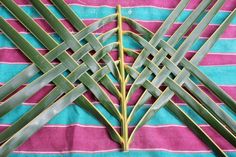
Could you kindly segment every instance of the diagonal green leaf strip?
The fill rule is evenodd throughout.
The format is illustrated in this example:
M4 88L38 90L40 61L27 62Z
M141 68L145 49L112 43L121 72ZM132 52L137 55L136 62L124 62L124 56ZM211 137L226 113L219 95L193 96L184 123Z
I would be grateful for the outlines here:
M201 47L191 59L187 60L184 56L217 13L226 0L219 0L205 13L205 9L212 4L212 0L203 0L166 42L163 37L191 0L182 0L171 13L158 30L154 34L134 20L121 15L121 6L118 5L116 13L105 17L87 26L83 22L65 1L50 0L62 14L73 26L78 32L72 34L40 0L30 0L33 6L63 41L59 44L48 34L28 15L13 1L0 0L1 4L33 34L48 51L44 56L37 50L0 16L0 29L22 52L26 57L32 61L31 65L0 87L0 98L2 102L0 106L0 118L24 102L49 83L53 83L55 87L30 110L25 113L22 117L0 133L0 156L6 156L18 147L73 102L81 107L100 121L106 128L111 138L121 145L123 151L127 151L136 133L160 108L165 107L180 120L213 151L218 156L227 156L224 152L207 133L192 120L189 115L170 99L175 95L180 98L223 137L236 147L236 124L232 117L225 112L202 90L191 80L190 75L194 76L220 100L236 114L236 103L233 99L196 67L198 65L230 23L235 16L235 9L220 26ZM84 94L89 91L109 113L120 122L120 132L108 120ZM129 125L138 111L151 97L155 97L155 101L140 119L131 132L129 132ZM140 54L134 50L125 48L123 38L124 34L130 37L143 48ZM128 115L127 106L132 96L140 87L145 89ZM115 20L117 21L117 27L106 32L97 37L92 33ZM175 48L178 43L185 34L202 15L203 17L187 38L179 47ZM16 90L40 72L43 74L18 91ZM140 34L122 29L123 22L127 24ZM109 53L114 50L118 50L118 59L114 60ZM117 36L117 41L105 45L105 42L113 36ZM134 63L130 64L126 63L125 56L134 58ZM119 107L113 102L110 96L116 97L119 102ZM111 74L117 79L118 85L110 78ZM55 65L50 62L57 59L61 62ZM164 84L168 87L164 90L160 90L159 87ZM72 50L73 54L67 53L68 49ZM70 73L66 76L62 73L66 71ZM127 89L128 83L132 84L129 90ZM155 78L148 80L152 74Z

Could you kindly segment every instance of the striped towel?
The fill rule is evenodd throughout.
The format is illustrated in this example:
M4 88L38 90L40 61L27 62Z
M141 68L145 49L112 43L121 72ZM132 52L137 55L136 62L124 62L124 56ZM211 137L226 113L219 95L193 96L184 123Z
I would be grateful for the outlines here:
M73 157L92 156L137 156L166 156L170 157L209 156L214 156L207 146L199 139L179 120L175 117L166 109L162 108L136 135L129 152L120 152L120 146L111 140L102 124L78 106L72 104L53 119L45 126L10 155L10 157L50 157L69 156ZM77 14L87 25L101 18L116 12L116 4L122 4L122 15L135 19L141 24L152 31L155 32L179 2L181 0L86 0L65 0ZM216 83L236 100L236 17L208 54L199 65L200 70ZM10 40L0 32L0 84L2 85L32 63L12 44ZM49 84L24 103L0 119L0 129L2 130L13 123L40 101L54 86ZM204 129L229 156L236 156L236 149L231 145L185 104L175 96L173 100L185 111L189 114L192 119ZM236 0L226 0L225 4L217 14L205 31L201 35L201 37L195 44L185 57L190 58L203 43L209 37L236 6ZM0 15L19 31L31 44L45 55L47 51L34 36L29 33L3 6L0 6ZM61 42L61 39L54 32L46 22L35 10L27 0L15 0L25 12L35 19L56 41ZM185 10L177 20L173 26L165 36L168 39L201 1L202 0L192 0ZM64 23L71 32L75 31L54 6L47 0L42 1L48 5L49 9ZM125 47L139 49L139 45L135 44L128 36L124 36L125 43ZM98 30L96 34L103 33L114 27L117 23L111 23ZM227 108L219 100L213 98L219 105L236 120L236 115ZM91 95L91 99L106 117L110 116ZM119 125L115 118L109 117L113 125ZM140 110L138 114L143 114L148 106L148 104ZM130 29L126 24L123 29ZM111 52L114 58L116 53ZM199 87L205 90L200 83ZM141 93L137 90L136 96ZM132 108L132 100L129 107ZM113 37L111 41L117 40Z

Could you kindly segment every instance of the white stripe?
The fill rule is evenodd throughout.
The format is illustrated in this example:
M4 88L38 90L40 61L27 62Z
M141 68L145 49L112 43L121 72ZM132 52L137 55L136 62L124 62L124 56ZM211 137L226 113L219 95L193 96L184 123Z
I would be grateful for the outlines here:
M122 8L132 9L135 8L153 8L158 9L169 10L171 11L175 9L176 8L170 7L162 7L151 5L137 5L133 6L122 6ZM85 3L87 2L80 1L79 2L84 4L74 3L68 3L68 5L73 6L79 6L87 8L99 8L103 7L112 8L116 8L116 6L106 5L89 5ZM19 4L17 5L23 7L25 6L32 7L32 4ZM220 9L219 13L220 12L231 12L230 10ZM183 10L188 11L192 11L196 9L194 9L186 8ZM44 4L47 6L55 6L52 4ZM209 9L206 9L206 11L209 11Z
M75 127L92 128L105 129L106 127L102 125L95 125L85 124L75 123L73 124L66 124L68 125L62 124L49 124L42 126L45 128L62 128ZM177 124L172 124L156 125L148 125L146 124L142 127L145 128L189 128L185 125ZM204 128L212 127L210 125L206 124L198 124L199 127L206 127ZM7 127L11 126L11 124L0 124L0 127ZM122 128L119 126L112 126L115 128ZM133 128L136 127L132 125L132 127L130 124L129 128Z
M236 87L236 85L232 84L234 85L226 85L228 84L224 85L222 84L217 86L224 88L222 87ZM197 84L198 87L205 87L205 85L201 84ZM48 84L44 86L50 86L48 87L54 86L55 88L55 85L53 84ZM1 86L7 83L3 82L0 82L0 84ZM119 84L118 83L114 83L115 86L119 86ZM159 87L168 87L166 85L162 85ZM29 84L24 84L21 86L25 86ZM128 84L126 85L130 86L133 84ZM185 87L187 86L183 85L181 86ZM73 85L77 85L79 84L75 84Z
M217 52L210 52L206 55L236 55L236 51L234 54L234 52L230 53L226 53L222 52L223 53ZM7 49L12 50L20 50L18 48L14 47L0 47L0 50L9 50ZM39 51L44 51L49 49L41 48L34 48ZM195 53L198 51L194 51L190 50L186 53ZM138 51L138 52L143 50L141 49L133 49L134 51ZM115 51L116 51L116 49L112 49Z
M16 47L0 47L0 50L9 50L7 49L12 50L20 50ZM42 48L34 48L39 51L42 50L40 51L46 50L48 49Z
M25 154L63 154L80 153L86 153L90 154L101 153L105 153L118 151L122 150L118 148L116 149L98 150L89 151L83 150L78 150L60 151L13 151L14 153ZM197 150L193 151L187 150L174 150L162 148L131 148L128 150L133 151L159 151L175 153L212 153L212 151L210 150ZM236 152L236 149L221 149L225 152Z
M17 62L8 62L0 61L0 64L16 64L25 65L29 65L33 64L33 63L29 61L30 62L23 61L25 62L19 62L21 61ZM61 63L58 62L50 62L54 65L57 65Z
M224 37L220 37L219 40L235 40L236 38L236 37L232 37L228 38ZM18 33L26 35L32 35L32 33L27 31L18 31ZM105 33L101 30L99 30L103 32L97 32L97 30L94 32L91 33L98 36L100 35ZM198 39L206 40L210 38L212 36L207 37L203 37L201 35ZM52 35L56 35L58 34L54 31L50 32L47 32L47 34ZM168 37L168 38L172 36L171 34L166 34L162 37ZM76 32L77 33L80 31L70 31L70 34L71 32L74 36ZM185 39L189 36L183 36L182 39ZM144 34L136 33L134 34L138 35L142 35ZM3 34L3 32L0 32L0 34ZM103 29L105 29L104 27Z
M26 35L32 35L32 33L28 31L18 31L18 33ZM96 30L93 32L91 33L95 35L100 35L105 33L103 31L99 29L99 30L103 32L99 32ZM230 38L221 37L218 39L227 40L235 40L236 38L236 37ZM52 35L56 35L58 34L54 31L52 32L48 32L46 33ZM211 38L209 37L204 37L200 36L199 39L206 39L204 40ZM71 32L74 36L76 32L77 33L80 31L70 31L70 34ZM173 35L167 34L166 34L162 37L170 37ZM182 38L184 39L188 37L189 36L183 36ZM134 33L138 35L144 35L139 33L138 33ZM0 34L3 34L3 32L0 32ZM104 27L103 29L105 29Z
M150 23L162 23L165 21L159 20L147 20L137 19L131 18L134 20L138 22L148 23L152 22ZM102 19L100 18L80 18L84 21L96 21ZM36 18L32 18L35 20L46 20L42 17L34 17ZM217 24L212 23L208 24L208 26L220 26L220 24ZM17 21L15 18L9 18L5 19L6 21L10 20ZM228 26L236 27L236 24L229 24ZM183 24L183 22L174 22L174 24ZM58 20L63 20L67 21L67 19L65 18L61 18ZM198 24L199 23L194 23L194 25Z
M204 67L217 67L232 66L236 66L236 63L228 64L230 63L220 64L212 63L209 65L210 64L199 65L197 66ZM0 61L0 64L8 64L12 65L16 64L23 65L29 65L33 64L32 62L28 61L29 62L23 61L16 61L12 62ZM50 62L54 65L58 65L60 63L58 62ZM126 62L126 64L131 66L133 63L134 62ZM106 65L105 63L97 62L101 65ZM161 64L159 67L163 67Z
M26 102L22 103L22 105L27 106L34 106L38 104L39 103L33 103ZM95 105L99 105L102 104L98 101L93 101L91 102ZM174 103L177 104L179 106L189 106L185 103ZM222 106L225 104L221 103L216 103L216 102L214 103L220 106L221 104ZM145 103L144 105L147 106L151 106L152 104ZM115 106L118 107L121 105L114 103ZM4 103L0 101L0 105L2 103ZM75 105L73 103L70 105ZM134 105L130 106L128 107L134 107L132 106Z

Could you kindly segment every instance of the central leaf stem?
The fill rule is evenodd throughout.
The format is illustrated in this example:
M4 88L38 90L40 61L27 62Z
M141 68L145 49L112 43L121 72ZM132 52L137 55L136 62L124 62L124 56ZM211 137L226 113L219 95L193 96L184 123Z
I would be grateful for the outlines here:
M125 63L124 59L123 42L123 35L122 24L121 7L120 5L117 6L118 22L118 34L119 52L119 59L120 63L119 66L121 79L120 77L120 85L121 97L120 101L122 116L122 121L121 130L123 141L123 149L124 151L128 151L129 147L128 140L128 131L127 114L127 110L126 93L126 89L125 72Z

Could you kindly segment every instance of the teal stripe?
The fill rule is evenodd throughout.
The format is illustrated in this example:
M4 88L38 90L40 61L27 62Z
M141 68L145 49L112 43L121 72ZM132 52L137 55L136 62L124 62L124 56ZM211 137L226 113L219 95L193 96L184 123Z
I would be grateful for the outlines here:
M175 153L164 151L136 151L122 152L119 151L115 152L99 153L89 154L83 153L79 153L63 154L63 157L88 157L86 156L95 157L128 157L126 156L134 157L132 156L139 157L214 157L216 156L212 153ZM62 157L62 154L21 154L13 153L8 156L10 157ZM236 156L236 152L227 152L226 154L230 157L234 157Z
M38 48L45 48L33 35L29 34L22 34L22 35L33 47ZM5 47L15 48L16 47L11 41L8 37L3 34L0 34L0 48ZM59 36L55 34L50 34L52 38L56 40L59 43L61 43L61 40Z
M0 82L4 82L3 83L8 81L22 71L28 66L30 65L27 64L0 64ZM37 74L34 78L32 78L30 82L35 79L39 77L41 75Z
M216 83L220 85L236 85L236 78L235 80L236 72L236 66L199 66L199 69L205 74L212 80ZM6 82L16 75L28 66L30 64L0 64L0 82ZM117 81L114 77L110 75L110 78L114 81L112 82L117 83ZM195 78L193 78L194 82L199 83ZM30 80L33 80L39 76L39 74L32 79Z
M23 65L25 64L20 65L14 64L0 64L0 82L6 82L12 78L27 67L29 65Z
M207 76L214 82L219 85L231 85L236 84L236 78L235 80L236 72L236 66L198 66L199 69ZM190 76L191 79L197 84L201 83L200 82L196 77ZM153 73L149 78L149 80L151 80L153 79L155 75ZM119 82L115 80L114 77L111 77L112 81L117 83Z
M205 74L213 81L217 84L226 85L231 85L236 84L236 66L199 66L199 69ZM194 78L193 77L193 81L197 83L199 82Z
M48 123L51 124L57 124L66 125L73 124L77 123L85 125L102 125L97 119L92 116L87 112L80 107L76 105L73 104L68 107L59 114ZM171 113L171 112L167 110L169 109L163 108L146 124L151 125L169 125L167 124L183 125L183 123ZM17 120L25 113L30 110L33 106L23 105L21 105L16 108L3 117L0 118L0 124L11 124L15 122ZM186 105L181 105L180 108L184 110L197 124L208 124L200 117L190 108ZM100 104L96 104L96 106L107 119L115 126L119 126L119 122L106 111ZM148 105L144 105L139 111L136 115L139 115L135 117L134 118L134 119L130 125L134 125L139 121L140 115L142 115L146 112L149 107ZM236 120L236 115L232 113L233 112L224 105L220 107L227 113L235 120ZM132 108L131 105L128 109L130 113Z
M219 39L214 45L210 52L231 53L235 53L236 51L236 39L224 40L226 39ZM142 47L130 37L126 35L124 35L124 46L128 48L137 49L141 49ZM36 48L45 48L33 35L29 34L22 34L25 39L30 42L30 44ZM3 34L0 34L0 48L7 47L13 48L15 47L13 43ZM200 39L189 49L195 51L196 51L204 44L206 40L204 39ZM112 37L103 44L106 45L110 43L118 41L116 36L114 36ZM61 39L55 34L51 34L51 35L57 42L61 43ZM165 38L166 41L169 38Z
M149 7L139 7L137 8L123 8L122 11L122 15L132 18L142 20L159 20L163 21L164 20L168 17L171 12L171 10ZM79 17L83 19L94 18L101 18L107 16L111 14L116 13L116 9L115 8L103 7L99 7L93 8L95 7L90 7L78 6L72 5L71 7L76 13ZM216 24L221 24L226 17L231 13L227 12L220 12L216 14L216 15L211 22L211 23ZM21 7L27 14L34 18L36 18L40 17L40 16L35 9L30 6L24 6L22 7ZM5 8L1 6L0 9L0 16L1 16L6 19L13 18L13 17ZM185 21L187 17L191 14L192 11L189 11L185 10L180 16L177 20L177 22L181 22ZM63 17L54 6L49 6L49 9L55 14L57 18L63 18ZM232 22L232 24L236 24L236 17Z

